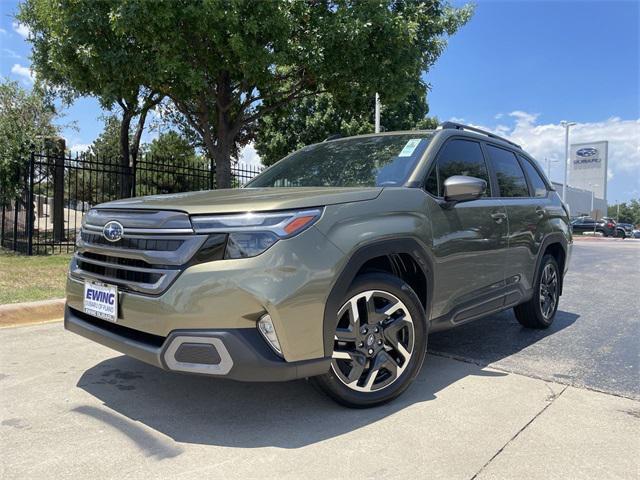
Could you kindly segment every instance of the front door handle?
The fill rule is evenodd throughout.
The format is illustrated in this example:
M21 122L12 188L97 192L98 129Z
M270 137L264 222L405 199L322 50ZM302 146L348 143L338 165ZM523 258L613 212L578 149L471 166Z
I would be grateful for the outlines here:
M506 214L502 212L498 212L491 214L492 220L493 218L495 222L499 224L504 220L507 218Z

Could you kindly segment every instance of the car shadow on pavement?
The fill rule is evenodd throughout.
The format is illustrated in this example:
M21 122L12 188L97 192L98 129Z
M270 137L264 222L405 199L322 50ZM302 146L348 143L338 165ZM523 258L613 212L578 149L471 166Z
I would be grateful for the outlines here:
M251 448L271 446L283 448L298 448L351 432L402 410L411 405L432 400L445 388L468 376L503 377L505 373L483 370L481 366L428 355L422 371L413 384L402 396L390 403L373 409L353 410L341 407L317 391L305 380L282 383L243 383L163 371L126 356L119 356L104 361L85 371L77 385L131 422L93 407L82 407L77 413L89 416L125 433L144 450L154 450L162 456L166 454L149 444L150 436L139 431L138 422L179 442L234 447ZM506 316L496 315L475 323L485 326L474 337L468 332L460 341L469 355L475 350L486 351L485 332L489 333L494 357L509 355L573 323L578 316L558 311L557 326L545 331L510 332L514 327ZM448 339L444 333L434 335L440 352L447 344ZM467 326L456 330L462 333Z
M482 365L486 365L499 361L535 344L548 337L552 336L570 326L578 319L579 315L569 312L558 310L553 324L548 329L528 329L521 326L518 322L512 310L508 310L498 314L492 315L447 331L435 333L429 337L429 353L440 354L453 358L470 361Z

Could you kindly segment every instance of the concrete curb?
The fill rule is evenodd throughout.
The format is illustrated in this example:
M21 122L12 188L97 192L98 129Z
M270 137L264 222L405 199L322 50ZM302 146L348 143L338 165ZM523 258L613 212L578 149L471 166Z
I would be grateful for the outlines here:
M627 237L626 239L615 237L607 237L597 236L587 235L589 236L574 235L572 240L582 242L580 241L603 242L629 242L634 243L634 240L638 240L636 239Z
M62 318L64 314L65 299L58 299L30 302L12 304L0 305L0 327L12 326L39 323Z

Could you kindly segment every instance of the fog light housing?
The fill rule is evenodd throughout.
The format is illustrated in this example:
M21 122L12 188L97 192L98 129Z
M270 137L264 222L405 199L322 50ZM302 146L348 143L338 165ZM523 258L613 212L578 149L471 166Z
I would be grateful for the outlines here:
M269 314L265 314L259 319L258 324L258 329L263 337L271 347L278 355L282 357L282 353L273 322Z

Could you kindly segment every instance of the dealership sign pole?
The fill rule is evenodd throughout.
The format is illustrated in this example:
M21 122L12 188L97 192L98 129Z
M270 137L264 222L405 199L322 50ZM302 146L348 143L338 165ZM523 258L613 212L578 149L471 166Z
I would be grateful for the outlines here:
M563 203L566 203L566 193L568 185L568 170L570 161L569 150L569 128L577 123L574 122L561 121L561 125L565 127L565 152L564 173L564 177L562 199Z

